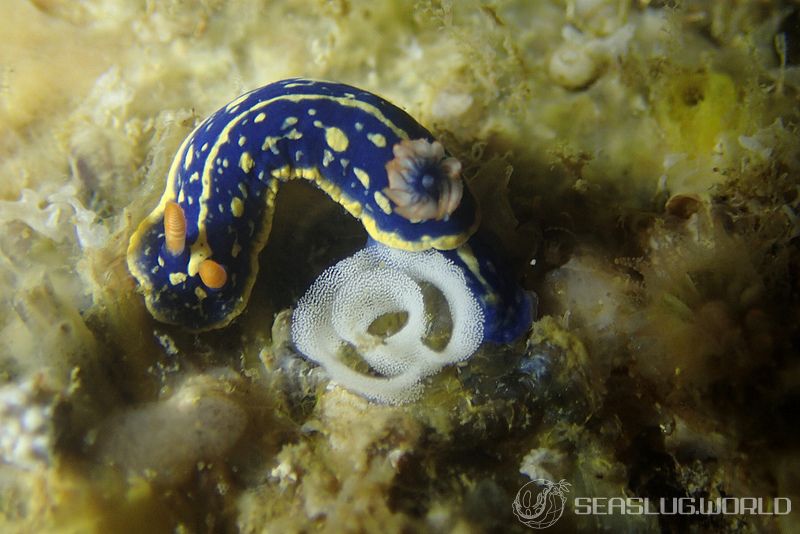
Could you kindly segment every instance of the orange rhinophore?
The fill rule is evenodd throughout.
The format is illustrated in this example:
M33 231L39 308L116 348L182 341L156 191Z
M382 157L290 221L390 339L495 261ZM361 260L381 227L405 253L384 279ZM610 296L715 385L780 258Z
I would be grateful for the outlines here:
M166 205L164 213L165 246L168 252L174 256L182 254L185 248L186 234L186 220L183 210L177 202L169 201Z
M204 259L199 266L199 274L202 281L205 286L211 289L219 289L227 282L227 274L223 266L211 259Z

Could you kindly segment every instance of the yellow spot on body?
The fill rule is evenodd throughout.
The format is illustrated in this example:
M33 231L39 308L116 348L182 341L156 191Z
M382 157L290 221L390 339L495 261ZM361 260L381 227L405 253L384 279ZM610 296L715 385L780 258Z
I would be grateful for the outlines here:
M182 272L178 272L174 273L171 273L169 276L170 283L173 285L177 285L184 282L187 278L187 274Z
M383 135L378 133L372 134L367 134L367 138L376 146L382 148L386 146L386 139Z
M222 166L226 168L229 166L229 161L226 157L222 162Z
M248 197L248 191L247 187L244 182L239 182L238 187L242 194L245 199Z
M324 126L322 122L318 120L315 120L313 123L314 126L318 128L323 128Z
M307 112L308 114L312 116L316 115L317 112L315 108L309 108Z
M295 152L295 160L298 161L303 157L303 152L298 150L298 151Z
M259 123L265 120L266 116L266 114L262 112L257 114L253 121L255 123Z
M234 217L241 217L244 213L244 204L242 200L238 197L234 197L231 201L231 211Z
M240 136L238 142L238 143L241 148L242 145L243 147L246 142L246 137L244 136Z
M252 157L248 152L242 152L239 162L239 166L245 173L249 173L253 168L255 163Z
M356 122L355 125L356 130L358 131L362 131L364 127L363 123L359 122Z
M324 167L328 167L331 162L335 159L333 155L330 151L326 149L323 153L323 165Z
M298 121L297 117L291 116L285 119L281 127L281 129L286 129L296 124Z
M392 213L392 209L388 198L384 196L381 192L377 191L374 194L375 201L382 211L388 215Z
M342 152L347 149L349 142L347 135L340 129L336 127L329 127L325 129L325 136L327 144L336 152Z
M189 145L191 146L187 147L184 162L184 170L188 170L193 160L193 145Z
M283 138L279 137L267 136L262 146L263 151L269 150L276 155L280 155L280 151L275 144Z
M201 151L203 151L207 150L208 146L208 144L207 142L203 144L201 148Z
M194 200L193 197L189 196L187 199L187 201L189 205L193 205Z
M199 173L200 172L195 171L190 177L189 181L190 183L193 182L199 181L200 178Z
M218 205L218 210L220 213L224 213L225 207L221 204Z
M292 129L285 137L291 140L297 140L302 138L303 134L296 129Z
M204 290L200 287L196 287L194 291L194 292L197 297L200 302L206 298L207 298L207 294L205 290Z
M159 256L157 261L158 261L159 266L164 267L165 263L162 257L160 256Z
M191 253L187 268L187 271L190 276L196 275L198 271L200 263L211 255L211 251L207 243L198 241L193 244L191 248Z
M181 189L179 193L178 200L179 203L183 203L185 200L185 194L183 189Z
M356 177L367 190L369 188L370 180L369 174L365 171L357 167L353 167L353 171Z

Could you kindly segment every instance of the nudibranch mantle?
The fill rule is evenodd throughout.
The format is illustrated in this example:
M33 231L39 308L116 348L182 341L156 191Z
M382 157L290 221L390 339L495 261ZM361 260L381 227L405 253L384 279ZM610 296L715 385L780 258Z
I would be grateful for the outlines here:
M362 222L371 238L387 246L410 251L457 249L471 237L480 222L476 202L460 179L460 163L448 156L431 134L404 111L374 94L343 84L303 79L291 79L273 83L240 96L200 123L181 145L168 173L166 189L157 207L145 218L131 238L128 250L128 267L142 288L148 309L157 320L199 330L224 327L246 306L258 271L258 255L268 240L279 183L299 177L311 181ZM183 241L172 236L184 231ZM169 211L165 230L165 211Z

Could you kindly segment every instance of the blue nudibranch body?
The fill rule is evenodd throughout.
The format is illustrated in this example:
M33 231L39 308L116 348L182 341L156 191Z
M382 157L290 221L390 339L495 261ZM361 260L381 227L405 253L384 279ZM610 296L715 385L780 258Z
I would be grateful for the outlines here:
M476 202L461 182L459 161L447 156L432 135L405 112L374 94L344 84L291 78L248 92L208 117L184 140L169 170L166 189L160 202L131 237L128 253L128 267L141 286L149 310L157 320L201 331L225 326L245 308L258 270L258 256L268 239L279 183L299 177L311 181L362 222L370 237L386 246L413 251L441 249L466 271L473 292L497 327L487 329L486 339L502 341L515 337L530 325L531 313L527 295L497 273L491 259L470 239L480 223Z

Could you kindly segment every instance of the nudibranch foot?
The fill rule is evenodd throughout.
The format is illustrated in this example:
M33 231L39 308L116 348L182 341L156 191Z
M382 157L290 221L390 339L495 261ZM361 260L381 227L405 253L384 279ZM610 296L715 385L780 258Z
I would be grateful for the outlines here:
M469 241L457 249L443 252L444 256L450 259L464 271L468 284L482 306L484 317L484 341L503 344L513 342L529 330L536 314L537 300L534 293L522 289L511 275L511 269L479 235L474 235Z

